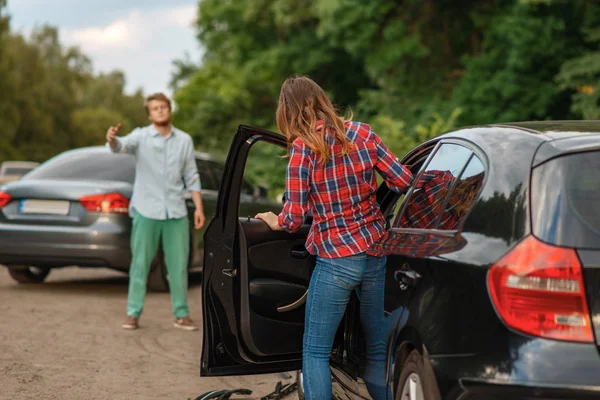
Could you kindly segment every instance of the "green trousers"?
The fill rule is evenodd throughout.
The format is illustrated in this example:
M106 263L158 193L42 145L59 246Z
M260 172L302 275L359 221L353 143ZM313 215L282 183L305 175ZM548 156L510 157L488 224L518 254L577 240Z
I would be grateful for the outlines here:
M189 241L189 222L187 218L159 220L146 218L138 213L134 213L131 240L132 259L129 274L129 282L127 314L136 318L140 316L143 310L146 291L147 280L151 264L155 256L161 239L168 273L173 315L177 318L189 316L189 309L187 300Z

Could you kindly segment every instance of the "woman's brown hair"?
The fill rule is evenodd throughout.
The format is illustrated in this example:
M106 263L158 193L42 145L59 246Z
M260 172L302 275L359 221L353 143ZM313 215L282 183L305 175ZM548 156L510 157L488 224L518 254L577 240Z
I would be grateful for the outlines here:
M352 142L347 138L344 118L339 115L323 89L316 83L308 77L291 77L284 82L281 88L276 115L276 120L279 130L287 137L288 147L298 138L317 155L319 161L326 162L331 159L330 147L325 138L325 132L333 134L336 143L342 145L342 153L347 155L352 147ZM322 125L317 128L317 121L322 121ZM348 121L353 117L349 116Z

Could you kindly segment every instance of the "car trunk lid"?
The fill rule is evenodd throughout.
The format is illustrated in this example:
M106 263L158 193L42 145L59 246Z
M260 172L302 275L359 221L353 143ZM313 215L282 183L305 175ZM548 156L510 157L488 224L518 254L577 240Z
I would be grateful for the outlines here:
M600 345L600 173L600 151L591 150L568 154L551 159L535 167L532 174L531 204L532 210L532 233L544 242L562 248L575 249L583 272L583 283L596 342Z
M92 180L83 181L51 180L21 180L5 186L0 190L11 198L0 212L0 222L14 224L59 225L77 226L90 225L102 216L103 212L110 211L103 208L102 199L107 195L118 196L122 199L120 206L119 213L126 212L126 206L133 190L128 182ZM98 204L90 203L90 199Z

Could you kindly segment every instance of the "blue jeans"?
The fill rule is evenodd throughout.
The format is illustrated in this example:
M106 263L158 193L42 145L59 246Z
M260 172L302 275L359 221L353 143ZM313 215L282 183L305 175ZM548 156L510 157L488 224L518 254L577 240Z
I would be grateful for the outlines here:
M360 317L367 344L367 369L364 377L369 393L374 400L386 399L387 391L385 373L386 369L387 329L384 312L385 258L372 257L363 253L348 257L332 259L318 258L310 283L306 307L305 328L303 342L303 375L306 400L327 400L332 398L332 388L329 361L335 335L345 311L352 291L360 287Z

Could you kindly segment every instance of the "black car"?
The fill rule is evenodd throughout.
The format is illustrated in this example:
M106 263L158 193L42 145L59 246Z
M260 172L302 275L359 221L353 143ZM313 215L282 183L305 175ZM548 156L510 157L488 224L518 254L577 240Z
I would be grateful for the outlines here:
M45 162L19 180L0 187L0 265L6 265L11 276L20 283L42 282L53 268L76 265L82 267L105 267L124 272L128 271L131 258L130 245L131 219L128 214L129 200L132 193L135 174L135 157L127 154L114 154L104 147L96 146L66 151ZM207 217L211 217L215 209L218 189L224 169L224 163L210 154L197 152L195 156L201 180L204 209ZM254 186L244 179L241 211L247 214L255 213L267 207L274 209L281 208L281 204L271 201L265 188ZM149 275L148 288L158 291L168 291L168 279L163 255L160 246ZM190 251L189 271L202 271L203 230L197 231L190 229ZM188 215L192 220L195 207L190 195L186 193Z
M411 190L400 197L383 185L378 190L378 203L390 223L389 236L378 245L388 254L384 309L389 323L388 381L396 399L427 400L532 399L600 399L600 126L600 122L562 122L530 122L461 128L418 146L401 160L416 174ZM241 125L230 150L215 215L206 232L203 290L204 333L201 366L201 376L257 374L300 369L306 291L314 260L303 247L311 220L297 233L273 232L260 220L239 217L238 206L246 154L257 141L285 147L282 135ZM361 376L365 366L365 346L359 319L359 298L353 295L335 340L331 361L334 389L352 398L369 398ZM425 203L435 218L419 219L414 216ZM433 176L443 190L430 190Z

